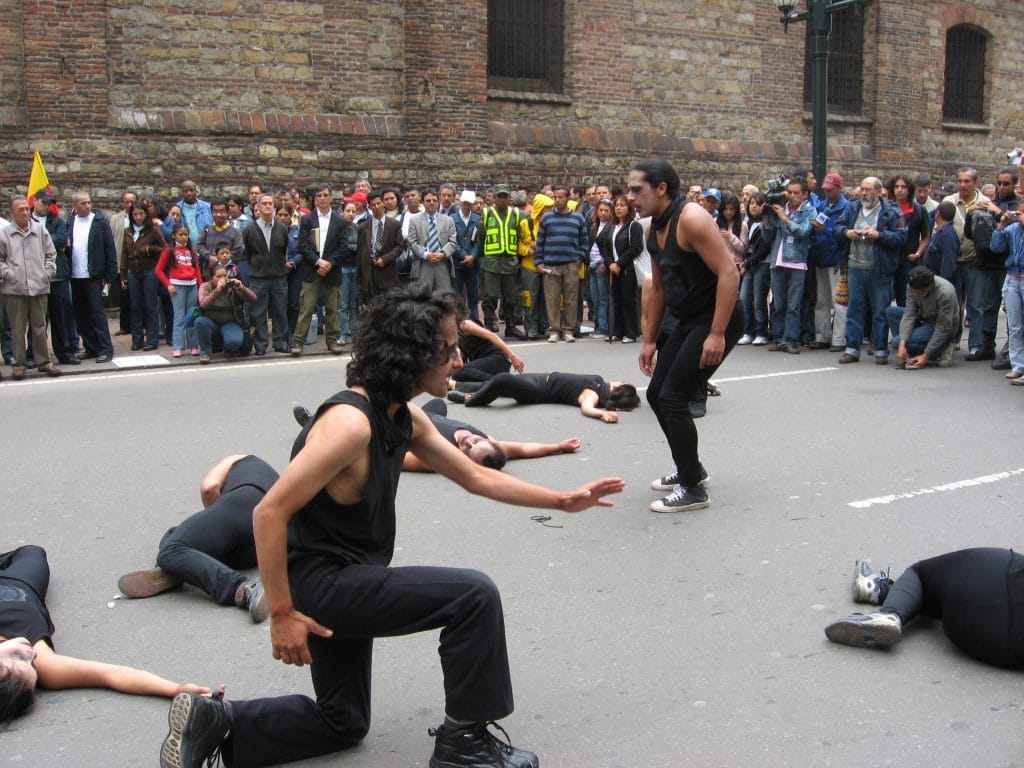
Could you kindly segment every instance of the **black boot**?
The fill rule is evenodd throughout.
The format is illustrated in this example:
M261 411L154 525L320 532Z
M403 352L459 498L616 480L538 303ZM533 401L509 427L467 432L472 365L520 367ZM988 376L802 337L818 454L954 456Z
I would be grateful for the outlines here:
M539 760L533 753L515 748L507 742L508 734L494 722L478 722L462 728L443 724L435 729L429 729L428 733L436 737L434 751L429 761L429 768L539 768ZM504 735L506 742L499 739L487 729L492 725Z

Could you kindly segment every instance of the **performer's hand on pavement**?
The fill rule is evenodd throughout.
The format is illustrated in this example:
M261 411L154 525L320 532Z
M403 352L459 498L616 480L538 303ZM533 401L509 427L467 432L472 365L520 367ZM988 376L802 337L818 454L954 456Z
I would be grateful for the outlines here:
M525 368L525 364L523 360L513 353L509 359L512 366L518 373L522 373Z
M177 693L181 693L188 692L203 695L211 695L211 688L200 686L195 684L187 683L178 686ZM221 687L223 690L223 685Z
M565 453L576 451L581 445L581 441L579 437L574 437L559 442L558 445L561 451Z
M291 612L277 616L271 616L271 638L274 658L288 664L299 666L311 663L311 656L309 652L307 638L310 633L323 637L330 637L333 633L307 616L293 609Z
M566 494L566 498L560 506L563 511L570 512L578 512L593 506L612 506L612 502L605 500L603 497L613 493L620 493L624 487L624 481L619 478L604 478L600 480L594 481Z
M601 414L600 418L603 422L608 423L619 423L618 414L610 411L606 411Z
M722 362L725 352L725 342L724 335L719 333L711 332L706 338L702 347L702 353L700 363L700 368L716 365Z
M652 342L650 343L645 340L639 356L639 366L642 373L647 376L651 376L655 368L656 345Z

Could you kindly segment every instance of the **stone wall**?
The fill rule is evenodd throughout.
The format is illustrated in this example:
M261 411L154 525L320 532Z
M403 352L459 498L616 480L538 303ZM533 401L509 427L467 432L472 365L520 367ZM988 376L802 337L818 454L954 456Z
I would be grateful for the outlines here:
M486 0L441 4L400 0L269 4L248 0L109 0L74 6L66 0L0 0L0 193L7 194L26 184L33 150L40 150L53 183L61 190L89 187L98 203L108 207L125 186L173 197L184 178L197 178L206 196L244 190L254 178L273 185L325 179L344 185L365 168L377 185L403 180L481 185L504 181L533 187L551 180L619 179L638 156L664 155L673 161L687 181L733 186L810 163L810 116L802 101L804 24L784 32L770 0L699 0L668 4L658 0L568 0L564 94L516 96L488 90L486 70ZM945 180L963 163L991 174L1008 148L1024 141L1017 131L1024 109L1014 97L1024 52L1023 0L940 0L926 4L905 0L870 1L865 10L863 115L829 120L830 166L852 177L924 169ZM957 23L970 23L989 33L987 124L983 126L943 125L941 114L945 30Z

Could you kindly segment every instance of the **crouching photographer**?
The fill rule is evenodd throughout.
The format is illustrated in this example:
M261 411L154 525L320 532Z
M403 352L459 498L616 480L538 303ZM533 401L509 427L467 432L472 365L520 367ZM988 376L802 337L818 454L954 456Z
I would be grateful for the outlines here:
M214 268L210 281L203 284L200 292L199 307L202 314L194 322L200 349L200 364L210 363L215 338L222 343L224 352L246 356L251 349L251 339L243 303L256 301L256 294L244 285L237 278L229 277L225 266L219 265Z

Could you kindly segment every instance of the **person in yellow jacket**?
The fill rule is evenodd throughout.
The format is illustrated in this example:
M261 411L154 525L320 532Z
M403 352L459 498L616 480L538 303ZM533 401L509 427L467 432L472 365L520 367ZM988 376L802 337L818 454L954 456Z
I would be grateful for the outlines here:
M520 282L522 290L523 323L526 334L532 340L543 338L546 334L548 322L543 293L542 279L535 263L535 238L541 216L554 205L554 199L542 192L534 196L529 216L523 216L520 222L519 231L518 253L520 258ZM525 195L518 195L512 202L518 208L523 209L528 201Z

